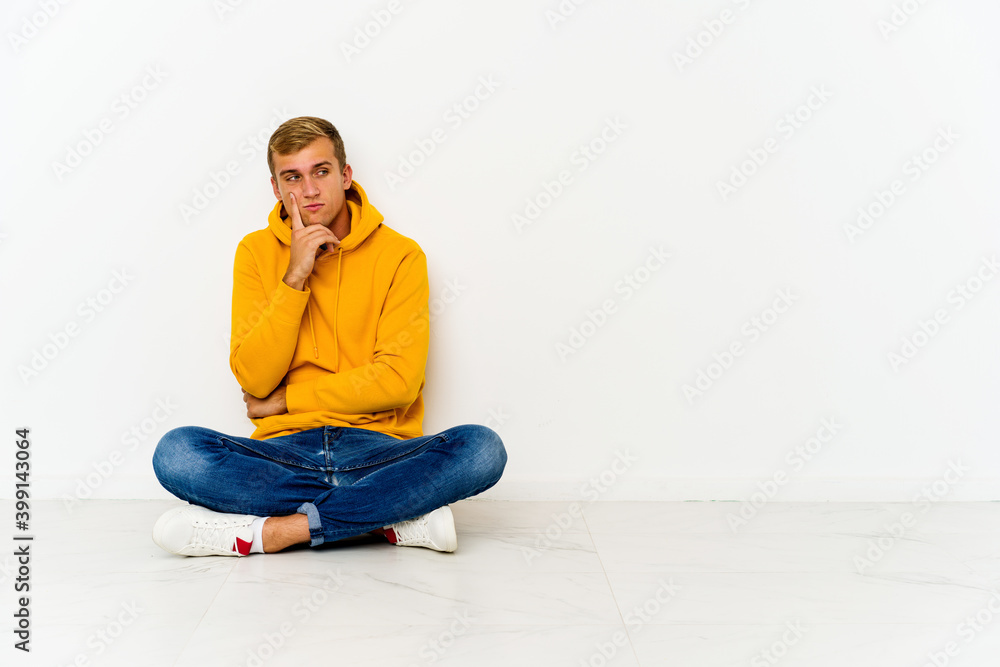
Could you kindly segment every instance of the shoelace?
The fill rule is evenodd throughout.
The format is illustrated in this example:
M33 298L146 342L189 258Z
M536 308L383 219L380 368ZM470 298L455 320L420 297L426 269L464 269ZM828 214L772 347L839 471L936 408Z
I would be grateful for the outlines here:
M206 522L204 521L197 521L194 526L194 530L191 541L196 545L222 549L233 549L235 544L235 531L242 526L238 524L226 524L220 525L221 522L217 521ZM227 537L223 531L230 531L228 542L224 541Z
M394 531L398 542L408 542L416 540L426 542L428 533L428 521L425 515L411 520L402 522L393 526Z

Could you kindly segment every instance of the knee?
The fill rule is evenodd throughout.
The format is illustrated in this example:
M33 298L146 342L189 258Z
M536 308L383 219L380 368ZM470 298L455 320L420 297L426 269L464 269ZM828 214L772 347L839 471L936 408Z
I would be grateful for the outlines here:
M192 468L196 467L197 455L196 441L202 436L200 427L185 426L172 429L162 436L153 453L152 462L153 468L158 480L166 487L175 486L177 481L184 477L190 475Z
M482 478L492 484L500 479L507 462L507 453L502 440L498 434L488 427L477 424L467 424L456 428L466 449L470 467Z

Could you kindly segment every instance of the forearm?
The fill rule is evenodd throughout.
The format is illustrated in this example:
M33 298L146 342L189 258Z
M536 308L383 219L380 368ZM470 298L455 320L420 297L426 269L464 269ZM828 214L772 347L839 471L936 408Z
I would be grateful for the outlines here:
M230 362L231 369L242 387L252 395L261 398L268 396L280 383L287 372L296 348L302 318L309 295L308 291L298 291L282 282L267 299L255 299L245 291L234 288L234 302Z
M247 417L253 420L275 415L287 413L287 406L285 400L285 387L279 387L265 399L261 399L253 396L243 389L244 401L247 407Z
M296 291L304 291L305 287L305 277L301 277L295 274L290 268L285 274L282 279L282 282Z
M288 384L285 396L288 413L293 414L321 410L327 410L344 414L361 414L391 410L412 404L422 387L423 374L411 369L403 372L383 362L375 362L346 372L327 375L310 381Z

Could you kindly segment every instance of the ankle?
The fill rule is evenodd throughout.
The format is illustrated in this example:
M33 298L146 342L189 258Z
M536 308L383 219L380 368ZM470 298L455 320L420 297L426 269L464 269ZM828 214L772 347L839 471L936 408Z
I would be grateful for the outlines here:
M282 517L270 517L264 522L262 530L263 549L265 553L274 553L280 551L296 544L306 543L310 541L308 518L301 513Z

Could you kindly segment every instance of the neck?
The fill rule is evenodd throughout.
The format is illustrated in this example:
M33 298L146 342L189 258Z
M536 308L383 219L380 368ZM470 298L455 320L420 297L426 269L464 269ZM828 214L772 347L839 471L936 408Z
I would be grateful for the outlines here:
M351 227L351 211L349 206L345 200L342 210L332 222L329 227L332 233L341 241L350 233Z

